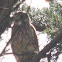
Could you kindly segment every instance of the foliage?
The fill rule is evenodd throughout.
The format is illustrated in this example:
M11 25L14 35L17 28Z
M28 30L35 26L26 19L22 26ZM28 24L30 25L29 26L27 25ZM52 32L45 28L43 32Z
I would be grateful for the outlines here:
M50 28L48 28L45 30L44 31L51 35L53 37L54 35L54 38L60 29L61 31L62 25L62 6L58 3L55 1L56 2L52 2L51 1L50 6L49 8L44 8L40 10L41 9L34 9L33 7L29 13L30 13L31 20L35 22L39 21L45 24L49 24Z
M49 9L47 9L44 11L47 16L47 17L49 21L47 22L49 22L52 30L48 30L51 31L48 33L53 34L57 34L57 33L62 27L62 9L61 5L56 2L52 2L51 4L50 2L50 6ZM46 31L47 31L47 30L46 29Z
M32 22L38 23L39 22L47 25L48 23L49 27L45 30L43 30L52 36L53 37L55 37L59 30L61 30L62 26L62 6L58 3L55 1L54 2L50 2L50 7L48 8L39 9L31 8L29 10L29 15L31 19ZM28 7L25 3L23 6L23 10L27 11ZM40 24L37 25L40 26Z
M44 31L47 32L49 34L51 34L52 39L57 35L62 28L62 6L58 3L56 1L51 3L50 2L50 7L48 9L44 9L44 11L43 11L45 14L48 22L46 23L50 23L51 29L48 28ZM60 42L58 43L57 44L53 49L50 50L52 50L51 53L51 60L52 60L56 61L58 58L58 56L62 51L61 47L62 49L62 42ZM62 41L61 39L60 41ZM53 53L53 54L52 55L52 53Z

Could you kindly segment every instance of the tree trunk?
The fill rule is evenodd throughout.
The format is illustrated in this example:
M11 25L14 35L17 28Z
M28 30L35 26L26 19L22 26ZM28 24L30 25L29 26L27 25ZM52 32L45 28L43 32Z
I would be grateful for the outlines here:
M6 28L8 28L9 25L10 27L10 20L11 22L9 15L10 17L11 10L13 6L17 1L18 0L0 0L0 35L3 33Z

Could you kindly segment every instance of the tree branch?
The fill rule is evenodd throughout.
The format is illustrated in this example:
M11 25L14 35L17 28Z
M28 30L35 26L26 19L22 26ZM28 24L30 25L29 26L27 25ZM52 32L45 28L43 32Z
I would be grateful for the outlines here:
M47 45L45 46L43 50L42 50L34 57L32 62L39 62L42 57L45 57L47 52L52 48L59 42L60 42L61 39L62 41L62 29L59 34Z

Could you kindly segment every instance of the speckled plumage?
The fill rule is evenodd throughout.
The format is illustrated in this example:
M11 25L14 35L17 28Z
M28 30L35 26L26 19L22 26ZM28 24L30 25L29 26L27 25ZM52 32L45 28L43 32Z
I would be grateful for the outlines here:
M15 21L14 21L14 25L12 30L12 35L15 32L14 36L12 38L11 40L12 40L12 49L15 54L22 54L27 52L35 52L35 51L38 51L38 41L37 41L37 36L36 36L35 30L33 29L33 27L29 24L29 19L27 13L19 12L19 13L17 13L14 15L14 19ZM19 62L19 60L22 62L24 61L22 58L25 57L25 56L19 56L17 62ZM31 56L31 55L28 54L28 55L26 55L26 57L28 56L28 57ZM14 55L17 56L17 55ZM17 17L19 17L17 18ZM28 58L27 59L28 60ZM32 55L33 56L33 55Z

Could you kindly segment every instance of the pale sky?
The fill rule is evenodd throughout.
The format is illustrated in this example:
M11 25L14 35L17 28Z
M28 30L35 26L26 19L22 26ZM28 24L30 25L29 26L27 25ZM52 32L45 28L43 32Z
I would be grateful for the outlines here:
M44 0L26 0L27 5L30 5L32 7L41 9L45 7L49 7L49 2L47 2Z
M62 5L62 0L57 0L58 3Z

